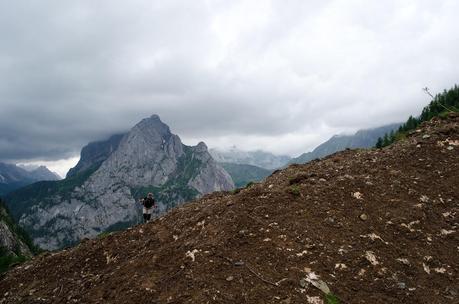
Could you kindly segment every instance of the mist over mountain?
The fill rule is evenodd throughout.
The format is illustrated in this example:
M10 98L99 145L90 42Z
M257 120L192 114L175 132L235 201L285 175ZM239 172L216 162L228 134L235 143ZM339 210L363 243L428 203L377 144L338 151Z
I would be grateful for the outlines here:
M222 163L246 164L268 169L275 169L281 167L287 163L290 159L292 158L286 155L275 155L272 153L260 150L252 151L242 151L235 147L233 147L228 150L226 150L215 148L210 149L209 151L212 156L217 162Z
M163 123L157 114L143 120L133 127L127 134L113 137L106 141L92 143L83 148L81 161L72 169L64 180L53 182L42 182L31 185L12 193L6 197L7 204L16 220L28 231L36 244L47 249L54 249L74 243L85 237L92 237L102 232L120 229L139 222L140 212L140 205L137 200L149 192L153 192L161 213L184 202L214 191L234 189L234 184L227 172L216 163L208 152L206 145L202 142L195 146L185 146L178 136L172 133L167 125Z
M117 149L122 139L125 134L112 135L108 140L102 141L92 142L82 148L80 155L80 159L76 166L70 169L65 177L71 177L77 174L85 171L96 165L100 165L103 161L107 159L109 155Z
M288 162L291 164L295 163L299 164L303 164L315 159L324 157L333 153L347 149L366 148L374 147L379 137L393 130L396 130L400 125L400 123L395 123L376 128L359 130L354 135L335 135L325 142L321 144L312 151L303 154L295 158L293 158Z

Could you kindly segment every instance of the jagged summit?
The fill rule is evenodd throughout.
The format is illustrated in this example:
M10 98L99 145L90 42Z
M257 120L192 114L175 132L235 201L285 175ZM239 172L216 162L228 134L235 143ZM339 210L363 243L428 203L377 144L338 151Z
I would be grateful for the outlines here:
M26 189L7 198L7 202L16 217L42 248L53 249L75 243L86 237L93 237L106 230L114 230L129 227L139 221L140 205L136 200L150 192L154 192L161 213L177 205L214 191L234 189L234 184L229 174L213 160L203 143L195 147L184 146L179 137L171 133L169 128L156 114L140 121L128 133L111 137L108 141L92 143L83 148L80 161L67 175L67 179L60 184L48 184Z
M168 138L173 135L170 130L169 126L163 123L158 115L155 114L147 118L143 119L136 125L132 128L131 132L139 131L148 137L155 137L159 136L163 138Z
M304 165L293 165L275 172L263 182L233 193L213 193L191 203L179 207L153 222L98 239L84 241L76 247L50 254L44 254L10 271L0 283L2 303L211 303L324 303L322 292L309 282L325 282L342 303L452 303L457 303L459 258L457 253L458 233L459 135L459 115L452 115L445 119L435 119L423 125L405 139L384 149L344 151Z

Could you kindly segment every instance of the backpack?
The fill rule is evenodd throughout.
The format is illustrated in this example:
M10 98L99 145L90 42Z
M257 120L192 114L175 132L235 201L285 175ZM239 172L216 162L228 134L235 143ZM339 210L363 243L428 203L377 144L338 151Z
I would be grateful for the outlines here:
M144 199L144 207L148 209L151 208L152 208L155 203L155 202L153 198L148 198L148 197Z

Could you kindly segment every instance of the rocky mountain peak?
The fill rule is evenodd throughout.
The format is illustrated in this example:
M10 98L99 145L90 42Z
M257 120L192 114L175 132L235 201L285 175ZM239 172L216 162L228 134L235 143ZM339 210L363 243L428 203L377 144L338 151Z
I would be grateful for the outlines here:
M203 142L202 141L198 143L194 150L197 152L207 152L208 150L208 149L207 145Z
M103 231L128 227L138 222L141 210L137 200L149 192L153 192L161 213L177 205L194 199L210 192L234 189L234 184L227 172L214 161L208 152L205 144L201 143L194 147L184 145L178 136L172 133L167 125L161 121L157 114L142 120L127 133L121 136L113 137L106 141L90 144L83 149L79 163L61 183L42 185L47 191L29 188L26 196L19 192L9 198L8 203L17 211L12 214L19 217L19 221L30 233L37 244L46 249L53 249L74 243L85 237L92 237Z
M163 123L158 115L155 114L147 118L143 119L136 125L132 128L131 132L144 134L143 135L148 138L153 138L160 137L166 140L172 136L169 126Z

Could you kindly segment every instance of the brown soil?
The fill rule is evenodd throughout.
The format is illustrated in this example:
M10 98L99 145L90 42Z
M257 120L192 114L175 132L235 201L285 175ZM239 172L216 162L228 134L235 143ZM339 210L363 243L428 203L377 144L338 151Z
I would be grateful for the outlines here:
M323 293L303 280L314 271L344 303L459 303L459 241L458 232L459 190L459 115L452 115L445 119L436 119L423 125L404 140L382 150L366 150L344 151L306 165L293 165L268 177L263 183L253 185L235 194L215 193L176 209L155 221L98 239L84 241L76 247L54 253L45 253L10 271L0 282L0 303L307 303L322 303Z

